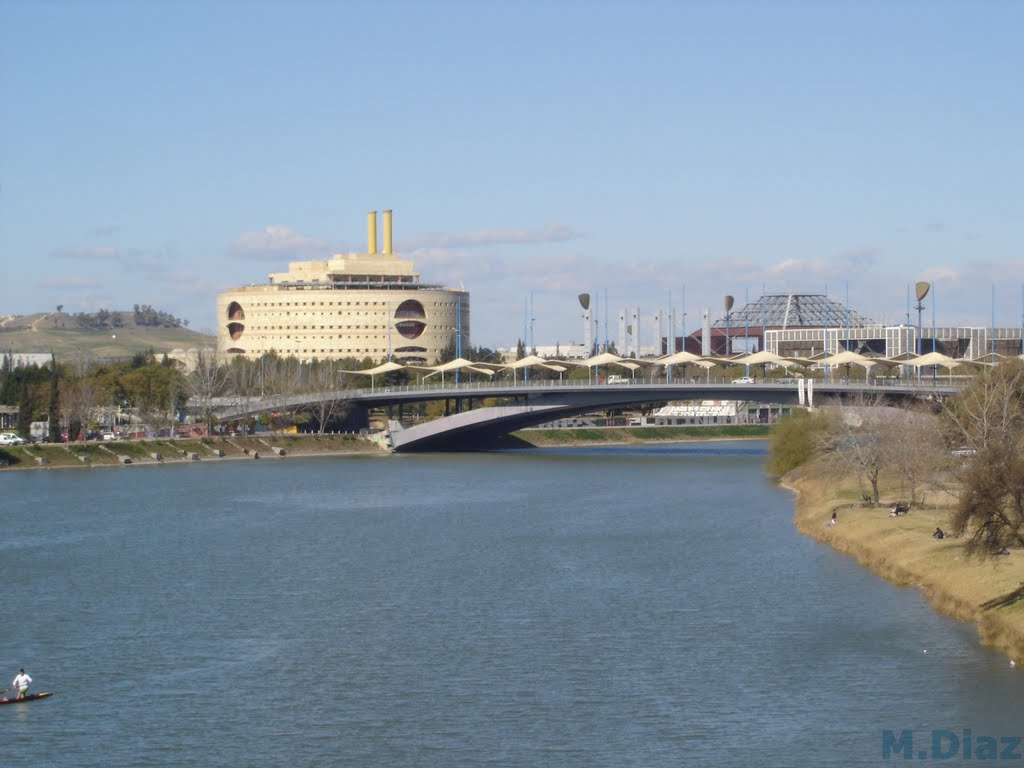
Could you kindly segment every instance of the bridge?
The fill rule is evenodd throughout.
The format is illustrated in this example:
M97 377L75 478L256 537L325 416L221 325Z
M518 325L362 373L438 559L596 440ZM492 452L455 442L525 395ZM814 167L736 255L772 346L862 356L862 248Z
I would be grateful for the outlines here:
M385 407L402 409L403 405L431 401L445 401L444 417L403 428L401 418L391 421L385 439L387 447L396 452L476 450L493 444L499 438L520 429L599 410L610 410L671 401L727 400L789 405L846 402L887 402L946 398L961 388L952 378L928 381L877 380L872 383L823 382L818 380L801 392L800 382L733 383L727 380L676 383L655 379L644 379L625 384L597 383L577 380L461 383L340 390L329 392L283 396L243 398L214 398L209 404L221 421L247 417L271 410L294 410L333 400L344 401L351 407L366 410ZM189 406L195 409L201 406L193 397Z

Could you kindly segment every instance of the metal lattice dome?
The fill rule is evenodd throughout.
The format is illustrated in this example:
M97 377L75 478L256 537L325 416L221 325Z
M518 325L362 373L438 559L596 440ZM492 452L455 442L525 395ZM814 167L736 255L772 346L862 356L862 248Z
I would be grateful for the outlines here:
M713 328L735 327L746 325L776 328L823 327L834 327L839 326L860 327L877 325L872 319L824 295L787 293L783 294L766 294L740 309L730 312L727 320L724 316L714 323Z

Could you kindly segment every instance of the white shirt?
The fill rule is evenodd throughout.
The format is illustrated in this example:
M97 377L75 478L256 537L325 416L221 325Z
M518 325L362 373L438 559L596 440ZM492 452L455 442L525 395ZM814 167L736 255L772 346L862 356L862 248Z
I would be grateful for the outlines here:
M14 679L11 686L18 689L27 688L32 683L32 679L25 673L19 673Z

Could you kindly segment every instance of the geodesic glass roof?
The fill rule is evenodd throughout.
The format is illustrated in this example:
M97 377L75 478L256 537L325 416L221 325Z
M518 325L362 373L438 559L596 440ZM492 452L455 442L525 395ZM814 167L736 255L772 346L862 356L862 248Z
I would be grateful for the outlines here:
M724 316L714 323L713 328L735 327L745 325L779 328L810 327L860 327L877 325L872 319L824 295L823 294L767 294L739 309L735 309L728 315L728 323Z

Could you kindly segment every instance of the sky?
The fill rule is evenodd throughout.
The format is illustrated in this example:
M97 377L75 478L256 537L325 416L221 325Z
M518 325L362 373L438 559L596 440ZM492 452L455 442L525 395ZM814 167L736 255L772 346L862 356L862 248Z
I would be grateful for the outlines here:
M675 0L338 2L243 0L0 0L0 256L4 277L0 314L130 308L145 303L188 320L194 330L216 331L216 293L286 270L287 263L366 249L366 211L393 209L395 252L412 260L423 281L464 288L470 292L473 346L582 342L583 328L577 294L594 294L613 338L619 309L637 306L644 318L669 309L693 331L705 306L718 318L727 293L740 305L765 293L824 293L884 323L906 322L911 285L929 281L924 324L1020 327L1024 322L1024 45L1024 3L1013 1Z

